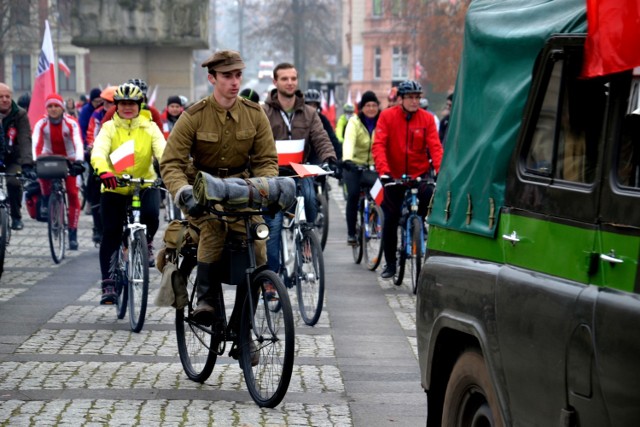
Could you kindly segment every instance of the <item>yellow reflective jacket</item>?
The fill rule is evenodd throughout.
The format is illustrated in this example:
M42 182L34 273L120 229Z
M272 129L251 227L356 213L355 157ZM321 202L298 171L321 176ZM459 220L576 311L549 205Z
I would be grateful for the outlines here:
M164 151L166 142L160 128L146 115L142 115L130 120L121 118L115 113L113 119L104 123L94 142L91 157L91 163L97 175L106 172L113 172L117 177L128 174L135 178L156 179L157 177L153 164L153 158L160 159ZM134 143L134 165L119 172L115 171L109 155L123 144L133 138ZM123 194L131 194L133 190L131 187L119 188L110 190L103 187L101 191L111 191Z

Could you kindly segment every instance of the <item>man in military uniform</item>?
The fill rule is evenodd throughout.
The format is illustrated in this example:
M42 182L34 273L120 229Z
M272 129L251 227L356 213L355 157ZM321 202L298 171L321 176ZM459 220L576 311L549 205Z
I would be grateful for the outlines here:
M216 177L238 177L247 178L252 176L273 177L278 175L277 156L274 140L268 119L258 104L238 96L245 66L239 53L234 51L218 51L201 64L208 69L208 80L214 87L212 95L197 102L183 113L172 130L160 164L162 179L180 207L189 215L188 219L200 230L198 250L197 290L198 304L193 314L196 322L207 326L212 324L221 313L216 311L222 309L218 298L222 293L220 273L225 266L219 265L227 229L244 232L244 225L239 223L231 225L217 220L193 199L192 185L198 171L204 171ZM266 247L264 241L256 241L256 260L258 265L266 264ZM235 308L230 322L238 321Z

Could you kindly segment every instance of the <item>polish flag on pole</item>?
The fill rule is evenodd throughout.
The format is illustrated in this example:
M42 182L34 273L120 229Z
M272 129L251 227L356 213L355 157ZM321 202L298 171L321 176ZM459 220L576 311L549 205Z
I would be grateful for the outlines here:
M382 203L384 198L384 189L382 183L379 178L378 178L373 186L370 191L370 193L373 198L379 207Z
M361 93L359 89L357 92L356 98L356 102L354 106L355 108L355 114L358 114L359 112L359 106L361 99Z
M37 70L34 82L30 105L28 112L28 117L32 128L34 128L37 121L41 119L45 113L45 99L49 94L56 93L54 61L54 52L48 20L45 20L45 29L42 47L39 57Z
M301 163L303 160L305 139L298 139L294 140L275 140L278 159L278 166L290 166L291 163Z
M351 92L349 89L346 103L353 105L352 101Z
M59 58L58 61L58 66L59 70L63 72L67 79L70 78L71 73L71 69L69 68L62 58Z
M148 100L147 104L150 106L154 106L157 96L158 85L155 85L154 89L151 94L151 95Z
M110 159L113 165L116 172L121 172L127 168L132 167L135 161L134 150L134 140L132 139L127 141L121 145L114 151L110 155Z
M335 129L336 125L336 107L335 102L334 95L333 91L329 91L329 103L326 116L330 122L333 128Z

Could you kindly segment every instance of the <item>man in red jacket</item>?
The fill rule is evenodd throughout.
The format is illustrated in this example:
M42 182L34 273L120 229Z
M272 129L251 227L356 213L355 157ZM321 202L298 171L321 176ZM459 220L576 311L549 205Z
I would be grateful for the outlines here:
M372 149L376 169L382 178L397 179L407 176L413 178L421 177L427 178L432 167L436 173L439 171L443 152L435 122L432 115L419 108L422 88L418 82L408 80L401 83L398 87L399 104L384 110L380 114L374 134ZM397 231L405 190L404 186L390 186L384 188L384 199L381 206L384 213L383 233L384 237L384 250L386 265L381 275L384 279L393 277L396 272ZM425 217L433 189L432 185L425 180L419 187L419 214Z

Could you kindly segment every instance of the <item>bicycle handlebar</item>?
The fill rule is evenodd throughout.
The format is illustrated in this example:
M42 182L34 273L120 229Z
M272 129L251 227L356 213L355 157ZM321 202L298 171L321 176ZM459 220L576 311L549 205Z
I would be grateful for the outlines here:
M124 187L129 186L133 184L151 184L155 187L158 187L162 185L162 180L158 178L153 180L142 178L135 178L128 174L124 174L120 177L116 177L117 183L118 181L118 186Z

